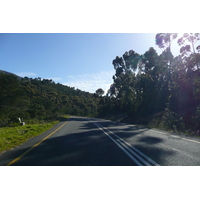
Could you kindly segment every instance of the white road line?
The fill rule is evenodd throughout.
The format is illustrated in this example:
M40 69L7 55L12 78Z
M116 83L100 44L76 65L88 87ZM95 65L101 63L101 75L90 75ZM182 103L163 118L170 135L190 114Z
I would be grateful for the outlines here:
M180 138L181 137L177 136L172 135L172 137Z
M199 141L193 140L192 140L178 136L170 135L173 137L179 138L185 140L197 143L200 143ZM154 130L150 130L150 131L163 134L167 135L168 133L163 132Z
M181 139L193 142L198 143L200 143L199 141L192 140L185 138L181 138Z
M146 165L149 166L151 166L151 164L150 164L144 160L144 159L139 156L127 146L123 143L121 143L120 139L115 140L119 142L125 147L123 148L125 148L129 151L136 157Z
M171 137L174 137L178 138L189 141L196 143L199 143L200 145L200 141L192 140L182 137L173 135L171 135ZM150 131L156 133L160 133L165 135L169 134L168 133L160 131L159 131L152 129L148 131ZM135 125L130 125L133 126L137 126ZM109 121L108 119L107 121Z
M101 128L97 126L97 127L105 133L114 143L118 145L118 147L120 147L133 161L139 166L143 166L140 162L133 157L125 148L118 143L108 134L102 129Z
M141 166L145 165L150 166L154 165L159 166L158 164L141 152L128 143L118 136L111 131L99 124L90 120L88 120L92 123L105 133L108 137L124 151L137 165ZM119 139L115 139L109 135L113 135ZM107 131L111 134L109 134L105 131ZM145 159L147 160L144 160ZM143 163L145 164L142 164Z
M161 166L158 164L150 158L144 154L134 147L127 142L125 141L121 138L119 139L124 141L122 142L125 142L127 146L128 146L142 156L146 159L152 164L157 166ZM117 138L118 136L113 133Z
M157 166L161 166L154 161L141 152L130 144L124 140L114 133L106 128L104 129L106 129L111 133L117 137L118 139L119 137L119 140L123 142L132 149L142 156L146 159L152 164Z

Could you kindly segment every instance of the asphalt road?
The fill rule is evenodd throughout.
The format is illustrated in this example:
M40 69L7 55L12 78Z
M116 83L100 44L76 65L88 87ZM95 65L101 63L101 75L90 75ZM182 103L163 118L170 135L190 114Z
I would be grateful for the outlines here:
M182 136L154 129L144 128L138 126L119 123L107 120L91 118L77 117L71 117L69 121L63 121L59 123L51 129L40 135L31 139L15 148L0 155L0 165L3 166L7 165L14 166L200 166L200 139L195 137L190 137Z

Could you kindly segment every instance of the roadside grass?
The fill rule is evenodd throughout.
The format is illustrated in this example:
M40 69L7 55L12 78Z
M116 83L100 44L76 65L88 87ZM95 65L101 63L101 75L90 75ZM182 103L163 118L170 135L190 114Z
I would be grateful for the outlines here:
M6 127L0 128L0 153L2 152L10 149L17 146L31 138L41 134L42 133L51 128L60 121L52 121L54 122L35 124L28 124L24 126L10 127Z

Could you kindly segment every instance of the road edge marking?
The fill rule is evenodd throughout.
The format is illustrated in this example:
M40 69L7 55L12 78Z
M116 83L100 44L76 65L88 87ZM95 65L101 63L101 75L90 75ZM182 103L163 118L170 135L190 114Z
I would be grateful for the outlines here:
M10 166L19 160L23 157L33 149L39 145L44 141L47 139L59 130L65 125L67 124L69 120L66 122L54 131L40 141L34 145L25 152L18 157L13 160L6 165L6 166Z
M199 141L187 139L188 138L182 138L183 140L192 141L190 142L200 143Z
M186 138L185 139L183 135L183 137L170 134L172 138L173 137L180 138L181 139L189 141L196 143L200 143L199 141L193 140ZM168 135L168 133L160 131L159 131L152 129L153 130L149 130L156 133L160 133L166 135Z

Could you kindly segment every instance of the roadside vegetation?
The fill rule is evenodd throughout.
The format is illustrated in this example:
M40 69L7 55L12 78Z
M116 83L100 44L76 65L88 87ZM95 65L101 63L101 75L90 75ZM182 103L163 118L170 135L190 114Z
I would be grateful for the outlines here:
M41 134L42 133L51 128L56 124L59 122L57 121L51 121L53 122L38 124L29 124L24 126L8 127L1 127L0 130L0 153L2 152L10 149L17 146L31 138Z

